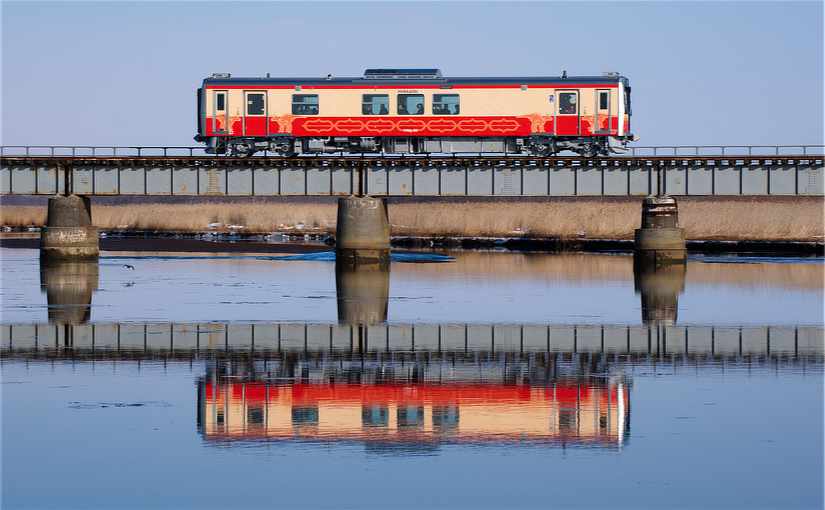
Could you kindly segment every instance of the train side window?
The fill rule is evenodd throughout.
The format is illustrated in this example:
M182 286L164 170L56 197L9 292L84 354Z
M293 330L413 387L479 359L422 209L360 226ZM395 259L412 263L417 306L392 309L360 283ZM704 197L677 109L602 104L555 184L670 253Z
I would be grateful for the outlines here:
M221 112L225 111L226 107L225 102L226 96L226 92L215 92L216 102L216 111Z
M265 115L265 97L264 93L247 93L246 97L247 101L247 115Z
M599 94L599 109L602 110L607 110L609 107L609 92L607 91L600 91Z
M292 97L292 114L297 115L319 115L319 108L318 95L312 94L294 94Z
M559 114L577 114L577 92L559 92Z
M424 96L420 94L399 94L397 98L397 113L400 115L422 115L424 112Z
M440 115L458 115L460 112L460 100L458 94L433 94L433 106L432 108L433 114Z
M385 115L389 114L389 96L385 94L364 94L362 97L362 115Z

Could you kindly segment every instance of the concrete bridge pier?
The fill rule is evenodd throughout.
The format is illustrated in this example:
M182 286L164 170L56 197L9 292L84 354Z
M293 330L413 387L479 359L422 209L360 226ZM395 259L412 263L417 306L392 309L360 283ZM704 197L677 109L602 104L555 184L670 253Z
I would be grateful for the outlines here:
M98 229L91 224L91 206L89 198L75 195L53 197L49 199L46 225L41 231L40 247L42 260L83 260L96 259L99 254L99 242Z
M665 262L677 262L686 260L687 255L684 231L678 224L678 209L676 200L669 196L649 196L645 198L642 205L641 220L641 228L635 230L635 256L643 261L655 264Z
M336 235L336 260L346 265L353 266L364 264L389 264L390 232L386 202L385 199L366 196L350 196L338 199Z

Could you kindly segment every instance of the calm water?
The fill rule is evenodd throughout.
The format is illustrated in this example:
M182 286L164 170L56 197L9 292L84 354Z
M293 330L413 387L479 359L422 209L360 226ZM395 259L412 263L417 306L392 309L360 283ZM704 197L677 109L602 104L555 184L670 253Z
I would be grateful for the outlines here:
M2 256L2 508L145 507L428 508L660 507L821 508L823 504L823 266L822 259L694 258L686 266L640 268L626 255L565 255L455 252L449 262L392 262L390 269L337 270L333 261L231 257L105 256L98 263L40 267L36 251L3 249Z

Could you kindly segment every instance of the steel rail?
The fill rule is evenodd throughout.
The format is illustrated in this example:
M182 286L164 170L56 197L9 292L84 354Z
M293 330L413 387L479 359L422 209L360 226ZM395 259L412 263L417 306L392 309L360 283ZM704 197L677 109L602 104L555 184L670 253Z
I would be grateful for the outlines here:
M133 156L129 155L107 156L2 156L2 161L11 162L25 161L30 162L64 161L75 162L109 162L168 161L194 162L203 161L212 164L266 164L289 163L293 164L337 162L368 163L437 163L441 164L477 162L522 163L566 163L575 162L607 164L623 164L641 162L739 161L824 160L825 155L806 154L755 155L739 154L726 155L646 155L611 157L551 156L546 157L519 155L495 156L491 155L403 156L376 156L372 157L323 155L290 157L274 156L248 157L180 156Z
M230 156L206 154L204 146L107 146L85 145L80 146L60 145L0 145L0 157L13 156L36 156L55 157L78 156L151 156L145 152L154 152L156 156L199 156L213 158L233 158ZM626 154L612 156L611 158L622 158L642 156L677 156L684 155L701 156L705 155L724 156L740 155L757 156L785 156L792 150L794 155L801 153L802 156L816 156L825 154L825 145L811 144L797 144L793 145L680 145L658 146L630 146ZM471 153L461 152L445 154L441 156L433 154L423 155L427 157L484 156L509 158L522 156L520 154L500 153ZM380 154L351 155L348 157L379 158L389 157L382 153ZM279 157L267 151L263 152L250 158ZM310 155L304 157L331 157L335 154L344 157L344 153ZM708 153L715 150L715 154Z

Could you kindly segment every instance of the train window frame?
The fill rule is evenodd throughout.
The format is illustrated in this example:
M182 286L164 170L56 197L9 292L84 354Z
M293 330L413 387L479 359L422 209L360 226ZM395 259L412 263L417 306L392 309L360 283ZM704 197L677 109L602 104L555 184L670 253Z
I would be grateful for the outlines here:
M390 115L389 107L390 109L389 94L362 94L361 109L362 115ZM379 111L377 114L374 110L376 105L382 106L383 101L378 103L374 102L373 99L383 99L387 102L384 104L386 111ZM369 112L366 110L369 105Z
M431 110L433 115L460 115L460 94L433 94L432 105ZM446 103L442 101L447 98L454 98L456 99L455 103ZM455 106L455 111L452 113L449 109L450 106Z
M319 115L320 107L319 103L320 103L318 94L293 94L291 98L291 111L293 115ZM316 102L303 102L304 99L309 99L314 98ZM302 99L302 101L296 102L296 98ZM301 111L299 110L307 107L307 110ZM312 108L314 105L314 111Z
M610 104L610 90L598 90L598 109L601 111L608 111Z
M558 104L558 115L579 115L579 91L569 90L567 91L560 91L557 93L558 97L557 106ZM575 100L566 103L564 98L571 97ZM573 108L573 111L568 111L571 104Z
M267 94L263 91L245 91L244 95L245 103L245 110L244 108L245 117L266 117L266 98ZM258 96L262 98L260 105L260 113L252 113L250 110L251 103L250 105L252 95L253 96Z
M424 94L412 93L401 93L397 94L396 109L398 115L423 115L425 112L425 98ZM410 112L407 108L406 100L412 98L420 98L420 102L418 105L419 109L415 112ZM404 112L402 114L402 107Z

